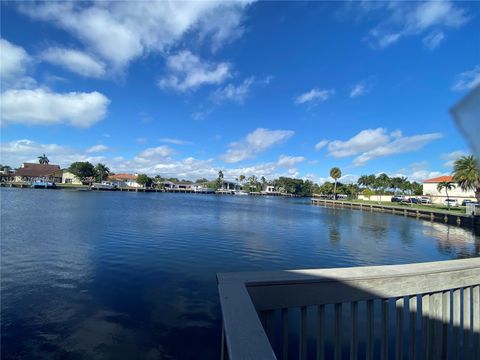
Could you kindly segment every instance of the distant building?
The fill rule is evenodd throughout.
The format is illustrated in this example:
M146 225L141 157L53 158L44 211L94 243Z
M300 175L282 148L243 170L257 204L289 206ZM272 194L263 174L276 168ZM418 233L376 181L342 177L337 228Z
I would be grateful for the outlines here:
M228 180L223 180L220 188L219 189L219 190L228 191L238 191L242 189L241 185L236 182L226 181Z
M116 174L108 177L108 179L112 184L117 186L118 187L128 187L139 188L143 186L137 183L137 179L138 175L136 174Z
M273 193L277 192L274 186L267 186L265 190L265 193Z
M62 171L59 165L44 164L30 163L23 163L22 167L16 170L14 174L14 181L19 182L43 181L50 182L54 182L58 183L62 182Z
M77 176L65 169L64 169L62 173L62 183L68 184L81 185L82 183L82 182Z
M453 176L441 176L436 178L428 179L423 181L423 195L431 197L434 203L443 203L444 200L447 199L446 193L444 188L440 193L437 189L438 184L441 182L453 182ZM460 202L466 199L475 199L475 194L473 190L465 191L462 190L458 183L454 182L455 188L448 191L449 198L456 199Z
M190 183L177 183L170 181L164 181L163 184L163 188L168 191L173 191L178 190L178 191L182 190L183 191L187 190L191 191L195 190L198 186L194 184Z

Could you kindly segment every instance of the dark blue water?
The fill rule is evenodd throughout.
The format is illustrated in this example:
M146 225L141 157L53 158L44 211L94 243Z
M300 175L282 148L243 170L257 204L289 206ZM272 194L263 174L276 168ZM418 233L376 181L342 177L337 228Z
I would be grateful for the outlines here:
M1 189L1 359L20 358L204 359L218 358L220 347L220 313L215 274L219 272L305 268L317 268L430 261L480 255L480 239L467 230L393 215L316 207L309 204L309 199L148 193L88 192L53 190Z

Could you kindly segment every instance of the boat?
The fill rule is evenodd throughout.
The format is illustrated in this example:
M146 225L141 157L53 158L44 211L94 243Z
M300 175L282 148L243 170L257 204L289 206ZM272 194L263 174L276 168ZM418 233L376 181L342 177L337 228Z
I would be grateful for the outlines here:
M236 190L235 192L234 190L234 195L239 195L243 196L244 195L249 195L249 193L243 190Z
M99 190L116 190L117 188L118 187L110 182L103 181L100 183L93 183L92 185L92 189Z
M214 189L202 186L198 186L197 188L196 186L194 190L196 194L197 193L210 194L215 193L215 191Z
M56 186L54 182L40 181L33 181L30 186L33 188L56 188Z

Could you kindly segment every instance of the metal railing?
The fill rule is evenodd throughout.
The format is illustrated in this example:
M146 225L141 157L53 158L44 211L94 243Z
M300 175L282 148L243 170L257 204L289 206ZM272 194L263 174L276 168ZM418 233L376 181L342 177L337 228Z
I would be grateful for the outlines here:
M223 319L222 344L222 358L241 359L333 358L400 359L436 359L449 358L480 359L480 258L402 265L265 272L224 273L217 276Z

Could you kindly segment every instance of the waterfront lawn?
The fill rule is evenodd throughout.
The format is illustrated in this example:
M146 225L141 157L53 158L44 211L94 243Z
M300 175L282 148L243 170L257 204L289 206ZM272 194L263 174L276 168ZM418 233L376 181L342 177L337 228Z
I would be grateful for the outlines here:
M346 202L351 202L367 204L375 204L384 206L389 207L407 207L422 210L432 210L446 213L455 214L466 214L466 206L451 207L448 210L447 206L439 204L425 204L403 203L383 201L367 200L356 200L349 200ZM341 199L336 201L342 201Z

